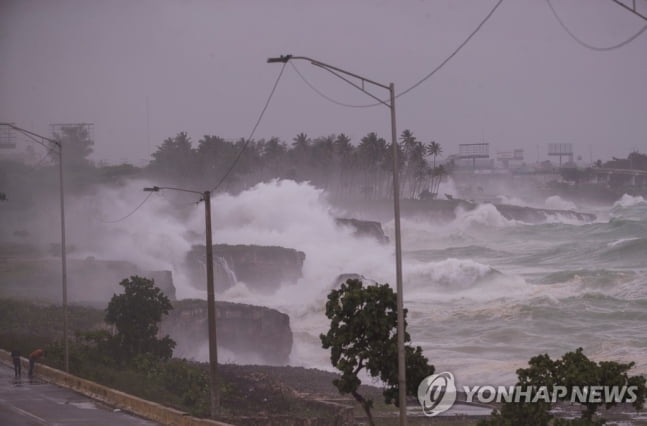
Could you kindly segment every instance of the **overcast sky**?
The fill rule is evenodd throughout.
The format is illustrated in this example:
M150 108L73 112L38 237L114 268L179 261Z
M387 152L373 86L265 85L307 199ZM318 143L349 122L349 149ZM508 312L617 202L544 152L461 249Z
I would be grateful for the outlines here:
M143 164L163 139L186 130L196 143L205 133L233 139L248 136L281 68L281 64L266 64L267 57L288 53L312 57L385 83L394 82L397 93L411 86L446 58L469 34L495 5L497 0L340 1L290 0L173 1L167 0L0 0L0 119L46 134L52 122L94 122L95 160ZM470 43L436 75L396 101L398 134L409 128L422 141L437 140L444 148L444 155L456 152L460 143L490 142L492 153L524 147L527 160L544 159L549 142L572 142L577 155L593 159L627 155L631 150L647 151L647 32L620 49L604 52L592 51L577 44L561 29L544 0L506 0ZM383 106L353 110L333 104L313 92L288 64L268 110L255 135L256 139L277 136L288 142L300 131L312 137L344 132L356 143L371 130L388 139L390 132L389 111ZM607 0L551 0L554 7L573 32L588 43L603 46L619 43L639 31L647 22ZM304 76L327 95L346 103L370 103L372 99L305 61L295 63ZM638 6L647 13L647 0L638 0ZM375 93L386 97L386 90L377 89Z

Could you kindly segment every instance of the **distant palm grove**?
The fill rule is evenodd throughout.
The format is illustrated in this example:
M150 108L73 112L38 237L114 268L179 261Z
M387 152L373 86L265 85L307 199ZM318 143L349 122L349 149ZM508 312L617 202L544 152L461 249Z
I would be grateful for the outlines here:
M261 182L276 178L306 181L339 197L361 197L367 199L380 199L392 197L392 165L393 161L391 144L372 132L363 137L355 146L345 134L324 136L312 139L303 133L297 134L289 145L277 138L231 142L217 136L204 135L195 145L185 131L172 138L166 138L153 154L147 169L152 176L170 182L214 187L222 181L218 189L236 193ZM418 140L410 130L404 130L398 144L400 173L401 195L406 198L427 198L435 196L442 178L448 174L447 166L437 163L437 157L443 152L439 143L433 141L426 143Z

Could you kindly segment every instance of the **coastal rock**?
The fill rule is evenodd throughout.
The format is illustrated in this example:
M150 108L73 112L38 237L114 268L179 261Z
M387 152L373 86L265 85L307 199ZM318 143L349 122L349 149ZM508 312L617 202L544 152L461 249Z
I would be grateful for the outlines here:
M352 218L335 218L336 225L349 227L353 229L353 235L360 237L368 236L374 238L379 242L385 244L389 243L389 238L385 235L380 222L374 221L360 220Z
M219 363L242 363L280 365L287 364L292 347L293 339L289 316L276 310L265 307L218 301L216 305L216 331L219 353ZM208 347L208 317L206 300L183 300L173 303L174 309L163 319L160 329L162 335L168 334L177 344L174 353L175 357L194 358L200 351L200 347Z
M445 200L441 199L427 200L402 199L400 204L402 217L437 221L442 222L452 221L457 218L457 210L470 211L476 209L481 203L459 199ZM516 220L528 223L541 223L553 217L560 216L564 218L581 221L593 221L597 218L595 214L566 210L557 210L526 207L495 203L494 206L502 216L510 220ZM346 210L358 213L375 220L385 221L393 219L393 206L391 200L365 200L361 203L357 203L348 201L338 202L337 207Z
M297 281L302 275L302 269L305 258L305 253L294 249L275 246L237 245L218 244L213 246L215 283L216 288L222 291L232 286L238 281L242 281L252 290L268 294L279 288L282 283L289 283ZM205 263L206 251L204 245L195 245L186 256L186 265L189 271L191 280L198 288L206 281L206 270Z
M495 204L495 206L500 213L506 218L510 220L516 220L528 223L538 223L546 221L551 217L559 216L573 220L593 222L596 218L596 215L588 213L583 213L571 210L542 209L502 204Z

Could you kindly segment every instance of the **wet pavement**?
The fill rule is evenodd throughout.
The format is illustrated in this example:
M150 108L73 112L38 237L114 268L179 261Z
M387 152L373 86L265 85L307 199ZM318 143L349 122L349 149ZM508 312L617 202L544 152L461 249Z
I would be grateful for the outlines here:
M35 377L31 381L24 370L22 379L15 380L13 368L0 363L0 424L4 426L49 425L91 425L104 426L122 425L126 426L135 425L154 425L158 424L115 409L74 392L43 381Z

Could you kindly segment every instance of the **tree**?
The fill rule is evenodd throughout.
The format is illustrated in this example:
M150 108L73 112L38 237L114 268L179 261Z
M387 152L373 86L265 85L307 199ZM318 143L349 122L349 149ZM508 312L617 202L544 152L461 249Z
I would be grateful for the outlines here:
M194 164L195 152L192 148L191 139L186 132L180 132L173 138L166 138L163 142L152 155L153 159L149 164L150 169L163 175L176 178L185 177L194 174L198 169Z
M398 404L397 319L396 295L388 284L364 286L361 280L349 279L339 289L330 291L326 305L326 315L331 321L330 330L325 334L321 334L320 338L324 349L330 349L332 365L342 372L342 376L332 382L342 394L350 394L359 402L366 413L370 423L374 425L371 413L372 401L357 393L361 382L358 375L364 369L371 377L378 377L386 386L383 394L387 404L393 403ZM434 368L423 355L421 348L406 345L406 366L407 394L415 396L419 384L425 377L434 373ZM410 335L405 331L404 342L410 342Z
M159 321L173 308L170 301L159 288L155 286L153 280L137 276L133 276L128 279L121 280L120 284L124 289L124 293L119 295L113 295L106 311L105 321L109 324L116 325L117 333L114 338L119 350L120 357L127 361L138 355L149 354L161 359L170 359L176 343L167 336L161 339L157 338Z
M584 355L581 347L574 352L565 353L560 360L553 360L546 354L535 356L529 362L529 368L517 370L518 380L517 386L524 388L533 387L546 387L551 395L555 386L563 386L566 390L566 394L560 395L559 400L572 401L575 387L608 386L636 386L636 399L631 403L637 410L643 407L647 394L646 379L641 376L628 376L627 372L634 366L634 361L626 364L609 361L594 362ZM479 423L480 426L494 426L523 424L540 426L547 425L553 416L549 412L553 403L545 401L536 402L504 403L500 412L494 411L492 417ZM603 424L604 420L594 420L593 417L600 406L604 405L607 409L617 404L616 400L604 402L601 398L599 402L589 399L583 406L581 418L571 422L559 419L554 424L592 425ZM628 392L620 399L624 401L631 397Z
M387 163L388 153L386 141L373 132L369 132L366 136L362 138L357 148L358 169L363 173L363 180L361 189L367 198L372 198L376 195L378 189L377 186L379 182L384 175L384 167Z
M433 158L433 168L437 167L436 166L436 157L442 153L442 148L440 144L434 141L431 141L425 148L427 154L432 156Z
M87 125L80 124L78 125L65 125L60 127L58 132L53 133L54 139L60 141L63 147L63 157L64 167L86 167L92 164L87 158L93 151L94 142L92 139ZM52 150L49 154L56 164L59 160L59 155L57 150Z

